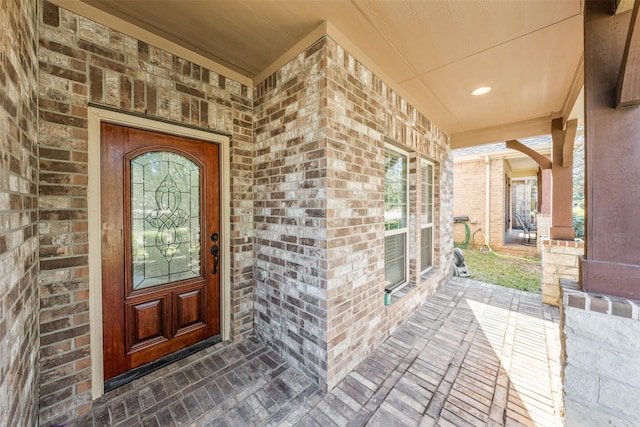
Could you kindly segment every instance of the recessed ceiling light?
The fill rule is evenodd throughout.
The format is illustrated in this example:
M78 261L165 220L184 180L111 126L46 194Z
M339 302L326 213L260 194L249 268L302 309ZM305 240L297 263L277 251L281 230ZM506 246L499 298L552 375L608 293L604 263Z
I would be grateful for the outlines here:
M490 87L486 86L484 87L480 87L474 90L471 94L475 96L477 96L485 94L491 91L493 89Z

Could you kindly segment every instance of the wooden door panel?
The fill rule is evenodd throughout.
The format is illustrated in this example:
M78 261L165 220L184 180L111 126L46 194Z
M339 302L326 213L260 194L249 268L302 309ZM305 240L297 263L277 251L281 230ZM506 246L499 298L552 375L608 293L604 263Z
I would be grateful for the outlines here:
M101 123L101 195L102 211L104 379L109 379L209 338L220 334L220 275L213 273L214 261L209 236L220 233L218 149L216 144L110 124Z
M203 310L204 300L204 294L203 289L196 289L181 293L175 294L176 327L175 336L181 335L187 333L196 328L203 327L205 324L205 318Z
M127 346L128 350L128 354L168 340L170 337L167 330L166 318L167 308L167 297L163 297L140 303L131 303L127 304L127 309L126 324L132 326L128 328L129 341Z

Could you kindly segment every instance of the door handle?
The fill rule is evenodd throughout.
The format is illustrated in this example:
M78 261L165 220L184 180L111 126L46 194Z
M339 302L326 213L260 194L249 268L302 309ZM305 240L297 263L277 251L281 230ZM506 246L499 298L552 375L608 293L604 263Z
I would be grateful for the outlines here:
M219 259L219 249L216 243L217 243L219 237L218 233L212 233L211 236L211 240L214 244L211 248L211 254L213 255L214 259L214 263L212 271L212 274L216 275Z
M212 274L216 275L219 259L219 254L218 256L219 250L219 249L217 245L213 245L211 248L211 254L213 255L214 259L214 263L212 271Z

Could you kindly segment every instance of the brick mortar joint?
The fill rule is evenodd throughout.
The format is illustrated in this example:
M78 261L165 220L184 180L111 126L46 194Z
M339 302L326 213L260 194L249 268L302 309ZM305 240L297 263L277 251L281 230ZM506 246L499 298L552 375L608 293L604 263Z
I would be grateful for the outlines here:
M564 309L571 308L589 312L597 313L609 316L618 317L633 320L640 321L640 301L594 293L585 292L577 288L577 282L571 281L560 280L561 297Z

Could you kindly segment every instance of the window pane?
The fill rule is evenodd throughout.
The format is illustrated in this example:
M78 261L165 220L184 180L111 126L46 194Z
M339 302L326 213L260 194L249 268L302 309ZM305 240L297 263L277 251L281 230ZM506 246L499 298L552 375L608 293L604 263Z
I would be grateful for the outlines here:
M390 149L386 149L385 154L385 230L395 230L405 228L407 225L407 173L408 168L407 161L407 157Z
M433 165L423 162L421 166L421 195L420 218L421 224L433 224L433 199L434 195L433 176Z
M433 250L432 227L426 227L421 230L421 271L433 265Z
M406 234L404 233L394 235L385 237L385 280L386 288L390 288L396 285L403 283L406 279L406 256L405 252L406 244Z

